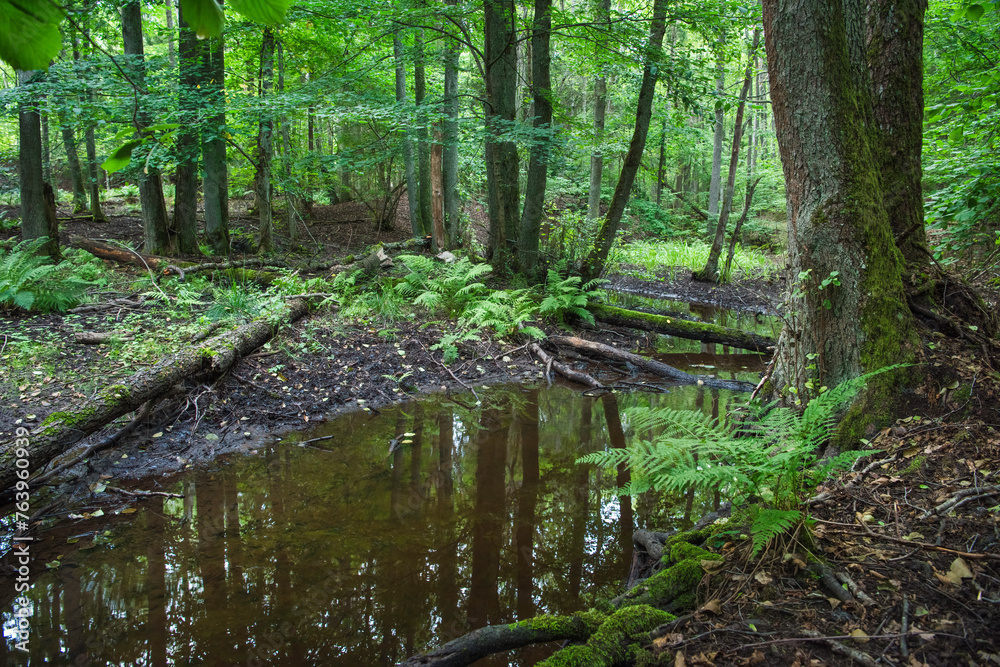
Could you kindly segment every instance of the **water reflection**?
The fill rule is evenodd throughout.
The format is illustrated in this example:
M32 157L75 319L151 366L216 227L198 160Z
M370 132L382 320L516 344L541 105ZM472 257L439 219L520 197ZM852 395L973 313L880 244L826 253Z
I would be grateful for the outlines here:
M567 613L585 607L596 596L616 595L632 561L631 534L636 527L664 529L711 508L713 498L618 497L615 490L630 479L624 466L613 475L574 463L578 457L597 448L625 446L629 438L651 435L632 433L619 412L630 405L649 404L725 411L729 393L684 386L664 395L631 394L590 399L566 388L483 391L483 408L440 399L373 416L363 412L348 416L248 457L221 462L210 471L193 471L165 486L184 497L143 502L138 513L116 517L108 533L67 544L67 537L106 526L65 522L44 534L38 549L62 556L59 569L33 573L30 656L14 650L9 582L3 583L6 664L223 665L386 665L484 624L516 621L542 612ZM517 655L495 657L489 664L533 665L553 649L537 647ZM330 438L301 447L295 443L323 436Z

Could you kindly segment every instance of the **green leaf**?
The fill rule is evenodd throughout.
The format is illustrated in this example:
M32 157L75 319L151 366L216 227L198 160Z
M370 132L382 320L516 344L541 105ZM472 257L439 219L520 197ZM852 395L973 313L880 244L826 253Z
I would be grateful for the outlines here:
M958 144L963 141L964 133L964 128L960 126L954 129L949 133L948 137L949 141L953 144Z
M144 128L144 132L151 132L173 130L181 127L180 123L162 123L158 124L150 125Z
M47 1L39 2L31 2L24 0L0 0L0 58L17 69L28 71L37 69L44 70L48 69L49 64L58 54L62 46L62 39L58 27L63 15L56 5Z
M216 37L221 34L224 22L223 10L215 0L181 0L181 10L185 20L191 28L195 31L198 38Z
M977 21L981 18L984 13L984 7L979 4L972 4L966 8L965 15L973 21Z
M284 20L285 14L290 4L290 0L231 0L230 4L233 9L247 18L256 22L272 25L281 24Z
M118 147L101 165L107 172L112 173L119 171L129 164L133 150L144 142L141 140L135 139L127 142Z

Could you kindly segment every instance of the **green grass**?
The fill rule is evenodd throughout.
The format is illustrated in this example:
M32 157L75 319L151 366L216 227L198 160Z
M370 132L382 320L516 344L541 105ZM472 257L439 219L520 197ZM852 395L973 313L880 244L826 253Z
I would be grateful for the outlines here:
M608 274L627 275L645 279L654 279L659 277L656 273L675 267L684 267L694 270L704 268L711 245L701 241L686 241L673 240L653 241L647 240L622 244L618 242L612 250L608 266ZM774 278L780 273L781 267L776 259L757 248L737 244L733 261L733 278L745 277ZM724 254L720 261L720 268L725 260Z

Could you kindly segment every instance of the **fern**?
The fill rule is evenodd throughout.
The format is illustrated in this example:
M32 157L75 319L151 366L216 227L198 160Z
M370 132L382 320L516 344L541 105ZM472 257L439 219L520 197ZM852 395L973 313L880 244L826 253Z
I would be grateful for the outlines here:
M469 303L474 301L487 291L485 284L477 280L493 270L488 264L472 264L466 257L449 264L443 264L425 256L403 255L398 258L410 272L396 286L397 292L431 311L445 310L448 317L453 318L461 314Z
M539 308L540 314L551 317L562 325L566 315L574 315L593 325L594 319L592 315L586 308L588 301L597 296L599 292L596 287L607 280L597 279L582 284L582 278L578 276L571 276L563 279L557 271L549 268L545 288L546 294Z
M11 306L44 312L64 311L78 304L88 288L95 283L80 277L70 261L55 263L47 256L38 254L38 250L49 241L46 237L19 242L9 252L0 257L0 306Z
M870 377L902 366L891 366L848 381L815 397L802 412L773 403L766 405L750 404L748 418L738 423L716 419L699 411L639 408L626 411L633 432L653 431L660 433L651 440L635 441L627 448L588 454L577 461L612 468L627 463L632 469L632 490L642 486L677 494L692 490L719 491L739 507L755 498L761 503L751 529L754 555L773 538L806 517L807 508L803 502L830 475L847 467L862 454L858 452L847 452L817 463L817 455L835 431L837 413L861 391Z

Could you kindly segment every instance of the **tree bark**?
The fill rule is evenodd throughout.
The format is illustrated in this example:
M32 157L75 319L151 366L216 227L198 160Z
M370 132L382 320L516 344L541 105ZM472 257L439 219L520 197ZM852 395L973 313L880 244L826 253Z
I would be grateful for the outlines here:
M710 282L717 282L719 278L718 263L725 238L725 234L729 216L731 211L741 142L743 133L743 119L746 101L752 81L753 67L753 55L759 44L759 30L755 29L753 40L750 50L742 89L740 94L736 116L728 176L723 201L721 213L717 222L713 242L704 268L700 271L693 272L691 277L695 280Z
M539 245L541 224L544 213L544 202L546 190L553 116L550 64L551 0L535 0L531 42L531 73L534 115L533 122L534 133L528 169L523 211L520 224L519 245L519 259L521 271L533 282L540 279Z
M909 269L919 274L928 271L930 258L924 220L921 159L923 131L923 22L928 0L876 0L867 5L867 45L865 50L870 68L875 126L880 145L875 156L879 161L884 202L890 226Z
M777 342L771 338L709 323L695 322L672 317L623 309L591 302L587 307L597 320L610 324L659 333L709 343L716 343L761 352L772 352Z
M90 211L94 222L106 222L107 218L101 208L100 195L100 168L97 160L94 124L90 122L85 129L85 149L87 160L87 186L89 197ZM76 63L82 60L78 42L74 32L74 45L73 56ZM94 105L94 94L93 89L90 85L86 85L86 97L88 104ZM83 33L85 40L89 35L89 30L84 26ZM84 7L89 9L90 3L85 2ZM90 47L92 52L94 47ZM87 69L89 74L89 65Z
M29 473L37 470L66 449L118 417L138 409L145 403L170 391L178 384L193 378L211 378L223 374L238 360L270 340L274 334L274 327L269 321L256 321L165 358L150 368L139 372L126 380L101 389L93 399L82 402L70 410L52 414L28 435ZM0 442L0 485L3 495L8 495L18 478L15 465L16 440ZM302 298L288 301L287 321L294 322L308 313L308 304Z
M146 93L141 4L138 0L127 0L122 9L122 31L124 46L124 52L128 57L128 68L132 83L137 88L134 92L134 121L137 133L141 134L144 128L150 124L151 116L145 102ZM144 231L144 247L147 252L169 254L171 247L166 209L163 195L162 182L159 168L148 163L139 172L139 189Z
M517 257L519 222L519 166L517 148L513 141L502 138L513 129L516 114L517 69L516 48L516 6L512 0L485 0L485 66L486 94L485 109L487 141L487 187L489 191L489 234L487 258L497 268L507 268Z
M84 181L73 127L69 124L64 116L60 120L62 138L67 160L67 166L70 176L73 194L73 213L80 213L87 210L87 195L84 185Z
M426 94L426 85L423 36L422 28L415 31L414 98L416 106L417 138L418 203L421 231L424 236L431 234L433 229L432 194L430 171L430 145L428 125L429 117L425 100Z
M457 39L450 39L444 49L444 90L442 131L443 137L442 170L442 180L446 241L447 247L456 247L460 242L460 206L458 192L458 114L459 110L458 95L458 73L461 44ZM457 6L457 0L446 0L446 4L452 7Z
M725 87L725 65L721 51L725 44L725 34L723 33L719 39L720 54L717 67L716 90L716 99L714 113L713 157L709 190L707 237L711 237L714 233L718 220L721 185L722 149L723 151L725 113L724 109L723 98Z
M411 123L406 123L405 127L401 129L404 166L404 177L406 184L409 219L413 236L418 237L423 236L418 200L419 194L416 177L411 137L409 127ZM405 108L407 100L406 89L406 73L403 47L398 30L393 36L393 47L395 66L395 95L397 104Z
M204 165L203 189L206 239L216 255L230 255L228 193L228 171L226 141L225 59L225 47L223 36L210 40L206 48L206 64L202 69L201 87L206 103L212 105L214 111L208 121L208 126L202 134L202 150Z
M547 339L557 345L566 345L576 349L599 355L611 359L630 363L648 372L680 384L696 384L710 387L749 392L756 388L753 383L734 380L726 380L692 375L661 362L616 348L608 345L570 336L555 336Z
M271 176L273 153L273 121L269 111L262 111L258 135L256 161L255 188L259 210L259 250L266 253L273 251L273 214L271 196L272 189ZM261 92L260 97L262 101L271 96L273 83L275 38L273 30L269 27L264 27L260 59L261 73Z
M636 121L633 135L608 212L600 227L593 250L589 253L582 271L587 280L599 277L603 272L607 258L616 235L635 180L645 147L650 121L665 28L666 0L654 0L650 34L646 49L642 81L637 104Z
M174 26L174 15L173 0L164 0L168 50L168 58L171 69L176 66ZM185 25L181 13L181 6L178 2L178 25L182 30Z
M600 216L600 207L601 189L603 177L603 155L601 147L603 140L607 107L607 80L602 72L595 78L594 135L595 146L591 154L587 217L590 220L597 220ZM600 18L607 21L610 14L610 0L602 0L600 8Z
M298 243L297 204L299 199L293 182L290 131L290 122L286 114L281 116L280 123L280 132L282 144L283 182L282 189L285 197L286 219L289 241L293 246ZM284 40L279 40L277 45L278 53L278 83L277 88L279 95L284 93L285 87Z
M201 77L198 70L203 66L202 49L193 30L189 28L181 9L177 18L180 30L178 49L179 63L179 121L181 126L178 130L176 143L177 163L175 179L174 228L178 234L178 248L182 253L199 254L197 238L197 203L199 179L198 168L201 145L198 128L198 113ZM168 16L173 13L168 4Z
M735 226L729 244L727 256L722 274L722 281L725 282L729 281L731 274L731 267L735 252L735 247L743 225L747 219L752 202L755 189L761 179L759 176L755 181L751 182L748 178L747 185L747 190L745 198L745 205L742 213ZM753 152L752 142L748 147L748 153Z
M42 180L47 183L52 184L51 154L49 132L49 113L42 114L39 109L41 126L41 152L42 174Z
M807 380L813 387L833 386L862 373L913 359L917 342L912 315L907 307L900 273L905 263L895 244L882 199L876 138L871 127L870 88L852 59L864 51L855 44L864 19L859 0L810 0L795 6L764 0L764 28L773 112L786 183L790 275L800 277L788 312L794 313L793 329L778 347L773 385L780 392L795 387L801 400L807 398ZM841 427L841 438L860 437L860 428L886 412L888 404L903 384L895 374L882 374L873 380L864 398L851 409ZM838 284L819 288L836 271Z
M39 253L57 257L59 253L58 228L54 210L50 211L46 201L45 184L42 175L42 146L40 116L29 100L33 96L26 94L19 107L18 123L19 131L19 164L21 223L21 236L23 240L29 240L48 237L48 241L38 249ZM17 71L18 86L28 89L34 84L35 77L43 76L40 71L33 72Z

